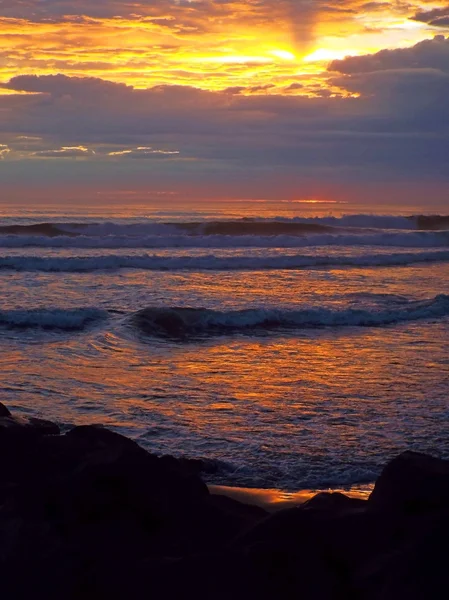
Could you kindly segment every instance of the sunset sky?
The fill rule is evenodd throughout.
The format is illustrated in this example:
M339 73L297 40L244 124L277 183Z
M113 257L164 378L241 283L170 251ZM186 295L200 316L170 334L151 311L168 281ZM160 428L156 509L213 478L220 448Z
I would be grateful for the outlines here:
M74 193L135 193L143 195L212 198L344 198L374 201L378 198L407 200L426 193L440 199L449 198L449 2L406 0L370 2L355 0L151 0L128 2L117 0L0 0L0 199L36 197L40 194L67 197Z

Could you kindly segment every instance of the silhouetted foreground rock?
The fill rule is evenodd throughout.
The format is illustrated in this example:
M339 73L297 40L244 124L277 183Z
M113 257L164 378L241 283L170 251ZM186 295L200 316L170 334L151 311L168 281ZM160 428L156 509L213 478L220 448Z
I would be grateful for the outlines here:
M0 403L0 577L2 598L109 598L246 598L312 597L318 599L412 600L443 597L448 594L449 462L410 452L404 453L386 466L369 501L355 500L340 494L319 494L300 507L269 515L262 509L245 505L226 497L210 495L198 472L215 468L213 462L181 460L151 455L130 439L98 426L80 426L61 436L58 426L44 420L16 418Z

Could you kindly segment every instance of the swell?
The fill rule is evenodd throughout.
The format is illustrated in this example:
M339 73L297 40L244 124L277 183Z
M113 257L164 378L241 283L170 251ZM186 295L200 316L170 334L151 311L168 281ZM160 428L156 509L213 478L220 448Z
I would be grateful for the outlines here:
M166 256L145 254L141 255L110 255L82 257L62 257L8 256L0 257L0 270L28 271L33 272L82 272L105 271L125 269L137 269L153 271L192 270L230 271L235 270L281 270L311 268L366 267L391 267L422 263L445 262L449 261L449 250L384 254L370 254L355 256L342 255L312 256L308 255L276 256L254 256L236 255L224 257L214 255L192 256Z
M61 309L57 308L40 308L31 310L22 309L4 310L0 312L0 326L4 328L13 329L41 329L48 330L79 331L91 324L102 320L108 317L108 313L103 310L94 308Z
M382 326L409 321L449 316L449 295L439 295L431 299L423 301L406 301L400 305L396 304L390 308L376 309L360 309L356 308L336 309L322 307L318 308L304 308L296 310L260 309L252 309L229 311L220 311L202 308L161 307L152 307L144 309L131 316L130 322L140 332L154 337L184 338L225 334L277 330L298 330L306 328L337 327L363 327Z
M66 225L54 223L37 223L39 224L19 225L14 225L0 226L0 234L11 236L12 235L21 236L28 235L34 235L50 237L61 236L74 236L79 235L75 232L69 230L72 228L76 229L81 227L81 224L66 224Z
M385 231L374 233L370 230L362 233L309 233L301 236L288 234L266 235L251 235L247 234L237 235L178 235L180 234L135 236L129 235L116 235L96 236L68 234L48 236L40 235L0 236L0 248L24 248L29 247L52 248L119 249L123 248L136 249L191 248L290 248L334 246L367 246L416 248L449 247L449 231L411 231L389 232Z

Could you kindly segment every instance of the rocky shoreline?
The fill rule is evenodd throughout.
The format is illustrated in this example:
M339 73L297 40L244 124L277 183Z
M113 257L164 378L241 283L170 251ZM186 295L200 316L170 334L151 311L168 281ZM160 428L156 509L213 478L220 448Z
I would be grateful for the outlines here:
M0 402L0 445L2 460L0 483L0 579L3 598L85 599L90 598L230 598L261 599L288 596L292 598L386 600L437 598L449 592L449 461L407 451L386 465L368 500L350 498L340 493L321 493L299 507L270 514L259 507L247 505L227 497L210 494L200 475L208 463L154 456L129 439L99 426L78 426L63 435L55 423L38 419L16 417Z

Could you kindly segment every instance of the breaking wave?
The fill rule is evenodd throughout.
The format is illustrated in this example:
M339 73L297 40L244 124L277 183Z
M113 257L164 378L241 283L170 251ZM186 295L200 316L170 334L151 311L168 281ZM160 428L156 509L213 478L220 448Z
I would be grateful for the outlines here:
M423 301L406 301L402 304L386 309L366 309L348 308L339 310L330 308L307 308L295 310L259 309L233 310L225 312L201 308L164 308L154 307L144 309L132 315L130 321L139 332L158 337L183 338L192 336L217 335L231 333L248 332L252 333L258 330L268 331L278 329L287 330L309 328L355 326L363 327L379 326L423 319L444 317L449 315L449 295L439 295L434 298Z
M381 326L410 321L449 316L449 296L442 294L430 299L417 301L394 296L390 305L336 308L323 306L286 309L262 308L222 311L204 308L166 307L149 307L126 315L120 311L102 309L93 307L71 309L55 308L16 309L0 311L0 327L10 329L31 329L73 331L80 331L91 325L119 315L118 325L130 326L139 332L155 337L184 339L188 337L217 335L237 333L255 333L262 331L288 330L292 331L310 328L363 326L364 327Z
M164 222L149 220L137 222L82 222L74 223L52 222L25 224L0 225L0 235L11 236L42 236L49 237L68 236L72 237L81 236L97 237L120 236L138 237L175 235L180 233L195 236L244 236L249 235L262 236L299 235L358 229L385 230L412 230L433 231L449 229L449 216L440 215L391 216L383 215L357 214L338 217L296 217L292 218L278 217L269 219L265 218L246 218L230 220L207 221L186 221Z
M104 319L108 317L108 313L104 310L93 308L65 309L36 309L26 310L24 309L0 311L0 327L14 329L46 329L70 331L82 330L88 325Z
M403 216L382 215L360 214L346 215L339 217L319 217L301 218L285 219L279 216L275 219L281 222L285 220L313 224L319 224L336 228L346 228L378 229L413 230L411 229L433 231L449 229L449 215L425 215Z
M367 267L400 266L412 264L449 261L449 250L439 251L412 252L385 254L370 254L354 256L342 255L311 255L253 256L238 255L228 256L205 255L199 256L166 256L145 254L141 255L116 255L65 257L61 256L41 257L31 256L0 256L0 270L52 272L89 272L102 270L136 269L159 271L180 270L211 270L215 271L238 270L280 270L310 268Z

